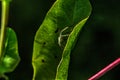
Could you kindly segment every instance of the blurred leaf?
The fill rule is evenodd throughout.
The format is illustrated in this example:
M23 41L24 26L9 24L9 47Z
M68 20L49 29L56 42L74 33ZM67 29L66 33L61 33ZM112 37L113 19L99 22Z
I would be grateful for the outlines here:
M91 11L91 8L90 4L88 0L57 0L48 12L42 24L38 30L35 36L33 52L32 61L32 63L34 71L33 80L52 80L56 78L56 79L58 80L59 79L63 80L67 78L67 74L69 63L70 53L75 44L78 34L89 16ZM63 57L59 66L59 68L58 65L60 61L61 57L61 56ZM66 40L67 36L65 35L68 34L69 34L68 40ZM56 76L57 68L58 66L58 68L58 72L57 77ZM67 41L67 45L65 46L66 43ZM65 47L65 49L64 50L64 45ZM62 56L62 53L64 55ZM66 36L66 37L62 37L65 36ZM67 27L69 28L66 28Z
M0 75L3 76L4 74L4 73L8 72L12 72L16 67L18 64L20 60L20 58L18 52L18 47L16 35L14 31L10 28L7 28L6 36L5 47L4 54L0 63Z

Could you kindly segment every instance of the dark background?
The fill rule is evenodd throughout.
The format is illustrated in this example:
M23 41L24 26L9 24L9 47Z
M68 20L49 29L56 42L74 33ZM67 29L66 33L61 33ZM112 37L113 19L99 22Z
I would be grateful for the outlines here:
M86 80L94 74L113 61L119 57L120 51L120 7L119 9L120 0L90 0L93 9L91 15L89 19L83 28L78 38L77 45L76 45L74 50L72 50L71 59L70 63L68 80ZM21 58L21 62L20 63L17 67L14 72L10 73L6 73L10 78L10 80L30 80L32 79L33 71L31 62L33 46L33 42L35 34L37 30L41 24L47 12L50 8L55 0L12 0L11 4L10 5L9 22L8 26L14 29L17 35L19 48L19 54ZM120 65L110 71L102 77L101 76L100 80L119 80L120 78Z

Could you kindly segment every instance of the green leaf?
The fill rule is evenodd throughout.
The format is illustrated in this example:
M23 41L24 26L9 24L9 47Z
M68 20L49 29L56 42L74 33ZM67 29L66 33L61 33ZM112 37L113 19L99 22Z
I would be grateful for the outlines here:
M56 80L67 80L68 74L68 70L70 59L70 55L71 51L73 48L75 44L77 36L78 36L78 34L82 27L85 23L88 18L83 19L80 23L79 21L79 24L76 25L71 33L68 38L67 43L64 49L63 53L62 58L59 65L58 66L57 71Z
M90 14L91 10L91 6L88 0L57 0L48 12L43 22L37 32L35 36L33 52L32 61L32 63L34 71L33 80L55 80L56 77L56 80L66 80L67 78L67 74L69 65L70 55L71 51L75 44L75 42L77 39L77 37L82 27L88 18ZM57 71L57 76L56 74ZM68 35L69 33L69 37ZM66 43L67 41L67 45ZM57 68L58 66L58 70Z
M16 35L14 31L10 28L7 28L6 33L5 47L4 54L2 57L0 64L0 75L3 76L4 74L4 73L13 71L16 67L18 64L20 60L20 58L18 52L18 47Z

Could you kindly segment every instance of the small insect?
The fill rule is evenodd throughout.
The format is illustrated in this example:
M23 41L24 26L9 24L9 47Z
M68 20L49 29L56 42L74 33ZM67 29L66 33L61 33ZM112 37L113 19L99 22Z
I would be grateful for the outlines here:
M59 35L58 40L58 44L61 48L62 45L61 44L62 42L64 37L68 37L70 35L68 34L63 34L65 35L61 34L70 27L66 27L62 29Z

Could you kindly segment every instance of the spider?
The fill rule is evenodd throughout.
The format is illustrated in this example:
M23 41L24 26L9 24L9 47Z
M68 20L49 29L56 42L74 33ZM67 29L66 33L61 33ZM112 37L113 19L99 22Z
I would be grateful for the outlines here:
M68 34L63 34L65 35L61 34L70 27L66 27L64 28L60 31L60 33L58 39L58 45L61 46L62 46L61 43L62 42L64 37L68 37L70 35Z

